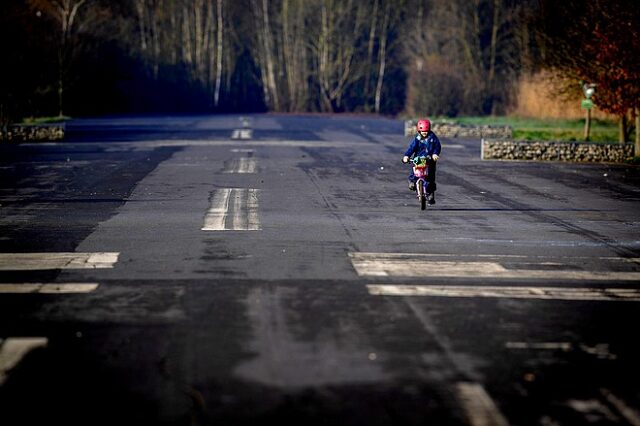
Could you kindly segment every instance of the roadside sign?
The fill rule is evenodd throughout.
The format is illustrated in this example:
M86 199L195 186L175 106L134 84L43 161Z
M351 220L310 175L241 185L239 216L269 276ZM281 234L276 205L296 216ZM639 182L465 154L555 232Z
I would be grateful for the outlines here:
M583 99L581 103L582 110L583 109L591 109L593 106L593 101L589 99Z

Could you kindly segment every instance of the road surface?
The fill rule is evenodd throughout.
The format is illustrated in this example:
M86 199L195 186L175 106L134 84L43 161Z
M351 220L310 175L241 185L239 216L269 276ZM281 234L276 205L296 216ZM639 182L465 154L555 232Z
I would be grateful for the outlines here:
M409 167L399 162L408 143L400 121L368 116L225 115L165 117L119 117L70 121L65 142L0 146L0 418L2 426L42 424L87 425L215 425L281 424L310 425L640 425L640 355L637 326L640 322L640 170L628 165L481 161L479 139L443 139L435 205L423 212L405 183Z

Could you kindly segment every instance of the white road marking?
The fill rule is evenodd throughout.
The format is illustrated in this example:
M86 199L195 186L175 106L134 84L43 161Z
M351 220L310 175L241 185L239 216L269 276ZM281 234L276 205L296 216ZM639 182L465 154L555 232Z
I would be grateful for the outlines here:
M12 283L2 283L0 286L0 294L12 294L33 293L52 294L85 293L94 292L100 285L96 283Z
M229 208L229 201L232 189L228 188L224 188L214 192L209 210L207 212L206 211L204 225L201 230L210 231L214 231L225 230L225 223Z
M640 413L630 407L622 400L616 396L608 390L603 388L604 389L600 389L601 393L606 399L625 419L630 425L635 426L640 426Z
M509 424L492 399L481 385L476 383L462 382L456 385L457 394L469 422L473 426L506 426Z
M204 224L201 230L208 231L250 230L260 230L261 228L258 213L258 189L236 189L226 188L216 191L213 196L210 209L206 212Z
M525 349L548 350L561 350L567 352L572 350L573 346L570 342L541 342L537 343L519 342L507 342L505 345L506 348L511 349Z
M475 278L524 279L559 280L575 280L640 281L640 272L601 271L557 270L508 269L497 262L475 261L456 261L426 260L424 256L410 254L366 253L349 253L350 258L356 272L361 276L387 276L420 277Z
M518 350L522 349L543 350L550 350L555 351L560 350L564 352L567 352L579 350L590 355L595 356L600 359L616 360L617 356L609 351L609 345L605 343L596 344L595 346L588 346L584 344L575 345L569 342L539 342L535 343L523 342L507 342L504 346L508 349L514 349Z
M13 368L31 351L40 347L46 347L48 343L48 339L43 337L31 337L29 338L8 338L4 341L0 341L0 386L4 383L7 377L7 372Z
M226 139L224 140L164 140L142 141L129 142L127 141L105 141L104 143L113 149L120 147L131 147L137 150L145 150L163 147L183 147L187 146L206 147L212 146L216 147L237 146L239 145L236 139ZM344 140L244 140L241 145L245 146L288 147L334 148L338 149L361 148L374 145L373 143L361 142L356 142ZM47 144L53 146L61 145L57 143L39 143L39 145Z
M252 130L248 129L237 129L232 131L231 139L235 140L239 139L244 140L251 139L252 135Z
M495 286L465 286L453 285L449 286L429 285L409 285L371 284L367 286L369 294L387 296L417 296L440 297L473 297L496 298L533 299L579 301L625 301L636 302L640 301L640 289L608 288L578 288L556 287L539 287L525 286L521 287Z
M585 423L588 418L604 418L610 422L615 423L619 423L619 420L616 415L612 412L610 408L597 399L583 400L577 400L573 399L568 401L567 400L567 405L584 416Z
M254 151L255 150L247 149L231 149L231 152L238 153L253 153Z
M247 174L256 173L257 169L257 164L256 159L247 157L242 157L235 161L233 165L230 169L224 171L224 173L232 173Z
M36 270L59 269L94 269L113 268L118 259L119 252L111 252L80 253L66 252L56 253L52 252L50 253L0 253L0 270L6 271L11 270Z

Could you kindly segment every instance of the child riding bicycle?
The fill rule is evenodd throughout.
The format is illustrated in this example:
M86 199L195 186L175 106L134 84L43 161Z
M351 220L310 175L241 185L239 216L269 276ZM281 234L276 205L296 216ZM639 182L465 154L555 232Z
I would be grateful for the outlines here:
M436 162L438 161L441 151L441 144L435 133L431 131L431 122L427 119L420 119L417 124L417 134L411 142L402 159L403 163L407 163L412 157L419 157L424 156L427 160L428 171L426 180L427 182L428 203L431 205L435 204L436 178ZM409 184L409 190L415 191L415 183L417 179L412 168L412 171L408 178Z

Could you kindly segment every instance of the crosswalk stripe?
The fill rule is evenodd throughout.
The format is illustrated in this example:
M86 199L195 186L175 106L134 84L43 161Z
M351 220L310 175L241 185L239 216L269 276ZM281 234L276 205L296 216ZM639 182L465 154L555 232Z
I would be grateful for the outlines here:
M371 284L367 286L369 294L385 296L417 296L440 297L460 297L534 299L578 301L619 301L640 302L640 290L636 289L614 288L578 288L556 287L541 287L525 286L521 287L507 286L469 286L449 285L445 286L435 285Z
M71 252L49 252L45 253L0 253L0 271L37 270L62 269L94 269L113 268L118 259L119 252L111 252L77 253Z
M2 283L0 286L0 294L18 294L31 293L54 294L85 293L93 292L99 287L99 283Z
M444 278L479 278L512 279L570 280L621 281L640 281L640 272L608 271L558 270L508 269L498 262L478 261L448 261L428 259L424 257L405 254L398 256L391 256L386 253L377 254L373 253L350 253L350 258L356 272L361 276L437 277Z
M43 337L26 337L22 338L10 338L0 341L0 386L4 383L7 377L7 372L17 365L30 351L40 347L46 347L48 343L48 339Z
M258 214L258 189L239 189L225 188L214 192L211 203L211 206L205 215L204 225L201 229L205 231L222 231L243 230L248 231L261 230L261 227Z

